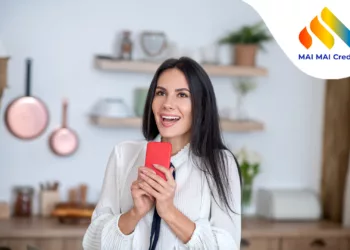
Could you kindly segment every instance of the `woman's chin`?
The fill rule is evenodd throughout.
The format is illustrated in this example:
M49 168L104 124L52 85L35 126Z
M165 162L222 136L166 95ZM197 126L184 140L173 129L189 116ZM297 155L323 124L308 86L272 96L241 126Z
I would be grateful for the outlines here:
M178 128L182 128L181 125L183 124L175 124L171 126L165 127L167 126L163 126L163 124L157 124L158 128L158 130L160 134L163 138L171 138L180 137L184 135L185 133L186 132L181 129ZM181 126L176 126L176 125L180 125Z
M176 137L182 134L178 132L176 128L170 127L163 127L161 124L158 129L161 136L165 138L171 138Z
M170 138L178 136L178 132L177 134L174 130L163 128L159 130L160 135L164 138Z

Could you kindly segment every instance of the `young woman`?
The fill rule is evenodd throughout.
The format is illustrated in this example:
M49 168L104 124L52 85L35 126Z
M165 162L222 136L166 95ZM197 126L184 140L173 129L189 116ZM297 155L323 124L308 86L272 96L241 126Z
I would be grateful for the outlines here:
M157 70L150 86L143 117L143 129L144 141L125 141L115 146L107 164L101 196L84 237L83 246L85 250L140 249L158 249L162 250L175 249L231 249L236 250L240 249L241 229L241 178L238 165L234 156L225 146L221 138L218 113L215 94L209 77L200 65L191 59L183 57L179 59L168 59ZM166 181L144 166L147 141L163 141L172 143L171 167L154 165L166 175Z

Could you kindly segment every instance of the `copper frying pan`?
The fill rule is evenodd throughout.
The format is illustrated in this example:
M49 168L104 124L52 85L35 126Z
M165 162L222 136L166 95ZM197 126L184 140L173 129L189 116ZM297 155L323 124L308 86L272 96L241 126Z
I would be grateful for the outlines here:
M63 102L62 124L61 127L54 130L49 138L49 142L51 150L57 155L62 156L67 156L72 154L77 150L78 146L78 137L76 133L71 129L67 127L67 114L68 102L65 98Z
M39 99L35 97L31 96L30 90L31 80L31 66L32 62L31 59L26 59L26 92L25 96L16 99L11 102L7 107L5 111L5 122L6 126L10 133L16 137L24 140L28 140L36 138L40 136L46 129L48 125L49 118L49 114L47 108L43 102Z

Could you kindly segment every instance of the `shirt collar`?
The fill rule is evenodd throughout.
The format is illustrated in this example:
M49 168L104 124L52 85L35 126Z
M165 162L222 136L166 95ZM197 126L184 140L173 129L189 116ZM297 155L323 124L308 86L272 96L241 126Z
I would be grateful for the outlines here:
M180 151L175 154L176 155L171 156L171 163L174 165L175 169L179 168L182 164L184 162L187 160L188 160L189 156L190 143L187 143ZM152 141L161 142L161 136L159 133L156 138Z

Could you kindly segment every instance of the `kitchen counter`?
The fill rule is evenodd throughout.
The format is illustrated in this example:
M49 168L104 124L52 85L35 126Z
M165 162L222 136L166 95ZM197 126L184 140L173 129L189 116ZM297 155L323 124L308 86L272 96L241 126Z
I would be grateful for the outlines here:
M248 218L242 220L242 237L305 237L309 237L317 235L319 237L325 236L330 237L350 237L350 228L345 228L340 224L327 221L277 221L255 218Z
M82 238L88 226L87 224L77 225L67 224L63 224L59 222L57 218L48 218L34 217L32 218L16 218L4 219L0 220L0 238L56 238Z
M319 222L279 222L253 218L243 218L242 229L241 250L309 250L313 249L334 250L350 250L350 228L343 228L341 225L325 221ZM60 224L56 218L45 218L35 217L30 219L13 218L5 220L0 220L0 247L7 247L12 250L27 250L29 246L33 246L39 250L82 250L82 240L88 224L82 225Z
M305 237L317 234L319 236L335 236L350 237L350 228L343 228L341 225L325 221L321 222L278 222L255 218L244 218L242 224L242 237L278 237L282 235L285 237ZM58 220L54 218L45 218L35 217L30 219L20 218L13 218L0 220L0 238L10 238L14 237L33 238L52 238L57 237L61 238L70 237L83 237L84 234L88 226L87 224L77 225L63 224L58 222Z

